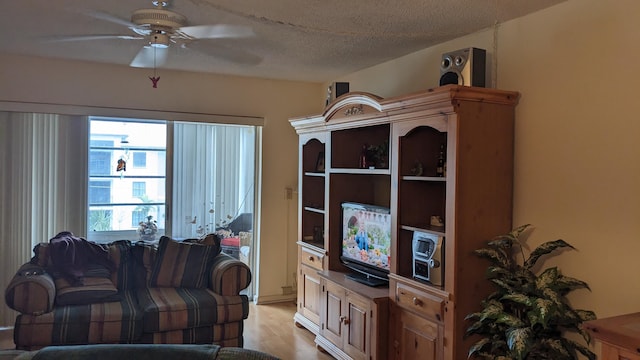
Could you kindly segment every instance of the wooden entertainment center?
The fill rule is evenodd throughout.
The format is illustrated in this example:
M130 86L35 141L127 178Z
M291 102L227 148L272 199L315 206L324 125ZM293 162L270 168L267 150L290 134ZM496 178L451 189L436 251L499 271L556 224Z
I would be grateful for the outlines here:
M366 93L348 93L335 100L320 115L290 119L299 136L298 308L293 321L315 333L317 346L339 359L465 359L472 340L463 338L467 325L463 317L480 308L480 301L491 289L485 278L486 263L474 255L473 251L495 236L512 230L513 148L515 109L519 96L517 92L452 85L447 85L403 96L385 99ZM345 278L350 271L340 260L343 243L342 204L347 201L389 208L391 215L388 287L370 287ZM414 235L420 233L442 238L442 258L429 264L441 277L441 286L414 276Z

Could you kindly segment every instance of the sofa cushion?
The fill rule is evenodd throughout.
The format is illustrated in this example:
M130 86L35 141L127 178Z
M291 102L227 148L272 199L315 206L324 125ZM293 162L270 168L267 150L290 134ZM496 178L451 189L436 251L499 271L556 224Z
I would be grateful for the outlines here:
M123 299L118 302L105 302L83 305L56 306L51 312L37 316L21 314L16 319L14 331L14 339L19 349L28 350L50 345L60 345L110 343L124 343L137 342L142 336L142 312L138 309L134 292L128 291L121 294Z
M72 286L67 279L61 277L55 280L56 288L56 305L78 305L95 303L100 302L120 301L120 297L118 291L109 278L103 277L85 277L83 280L84 285L80 286Z
M141 340L142 343L166 344L178 344L182 343L201 344L215 344L226 347L229 346L243 346L243 321L231 322L221 324L216 324L194 328L182 329L159 332L147 333L143 333Z
M235 296L221 296L208 289L186 288L147 288L138 290L137 295L140 307L144 314L144 332L154 332L184 329L244 320L248 315L248 299L245 295Z
M160 240L152 274L150 284L151 286L164 287L205 288L208 284L209 274L214 258L220 251L220 247L215 245L204 245L194 242L177 242L168 237L163 236Z
M111 281L119 291L123 291L135 288L136 284L135 273L136 275L135 263L132 252L133 244L128 240L119 240L108 244L109 257L116 267L117 271L111 273Z

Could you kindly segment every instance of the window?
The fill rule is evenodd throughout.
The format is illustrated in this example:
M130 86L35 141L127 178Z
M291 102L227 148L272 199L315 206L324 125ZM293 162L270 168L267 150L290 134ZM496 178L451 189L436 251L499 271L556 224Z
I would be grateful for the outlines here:
M108 180L104 181L94 180L89 181L89 203L94 204L105 204L110 202L111 196L111 181Z
M151 121L94 117L90 117L89 136L89 152L88 239L100 242L105 242L120 238L135 239L136 230L141 220L151 215L158 225L158 236L163 235L165 226L166 170L166 149L167 127L165 121Z
M135 197L144 197L146 194L146 182L134 181L132 184L132 196Z
M254 215L256 148L256 129L252 126L210 124L96 117L90 117L89 185L88 240L106 242L121 239L137 240L140 236L136 232L141 221L147 221L149 215L157 224L158 230L156 239L165 234L177 238L193 238L226 226L241 215L250 218ZM240 231L253 231L251 226L237 229L235 235ZM119 172L118 165L121 161L127 165ZM166 148L167 143L173 143L171 150ZM166 173L167 168L172 169L173 173ZM165 217L167 213L173 214L170 218ZM166 184L173 184L169 190Z
M147 160L147 156L146 152L133 152L133 166L137 168L142 168L146 167Z
M111 152L103 149L113 148L113 141L105 140L91 140L90 143L91 149L90 153L89 170L90 175L108 175L110 171L111 161Z

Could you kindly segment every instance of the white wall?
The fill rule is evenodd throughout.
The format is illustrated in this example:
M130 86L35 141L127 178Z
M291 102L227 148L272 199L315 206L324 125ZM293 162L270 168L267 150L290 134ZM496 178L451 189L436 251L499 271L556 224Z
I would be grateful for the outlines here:
M321 84L256 79L159 70L160 80L157 89L152 88L148 78L151 70L108 65L6 55L0 55L0 103L13 101L123 108L263 117L265 124L263 130L263 154L261 210L262 214L259 283L258 293L260 300L269 301L281 299L282 286L293 285L293 274L296 268L296 223L297 201L285 199L285 188L297 188L297 136L287 119L321 111L321 102L317 96Z
M562 238L578 249L548 260L547 266L558 265L564 274L586 281L593 291L579 290L568 297L575 307L592 310L601 318L640 310L640 284L636 279L640 271L640 143L640 104L637 87L640 82L640 47L638 43L640 31L640 2L633 0L602 1L598 0L570 0L553 7L500 25L496 43L493 28L467 36L335 80L350 82L351 90L370 91L385 98L437 86L440 55L445 52L473 46L488 49L491 69L497 64L497 71L491 73L492 85L496 81L499 88L522 92L516 113L514 225L532 223L536 228L527 240L532 248L545 241Z

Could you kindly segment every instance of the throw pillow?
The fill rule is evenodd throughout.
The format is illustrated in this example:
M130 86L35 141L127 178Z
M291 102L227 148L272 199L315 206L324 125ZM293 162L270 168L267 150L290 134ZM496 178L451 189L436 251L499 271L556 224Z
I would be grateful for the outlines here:
M172 287L203 288L208 286L209 273L215 257L220 253L220 247L215 245L205 245L195 242L177 242L166 236L162 236L159 242L158 250L155 261L150 283L155 287Z
M85 277L82 286L72 286L64 277L55 279L56 289L56 304L61 305L80 305L105 302L119 301L120 297L116 288L109 278L101 277Z

